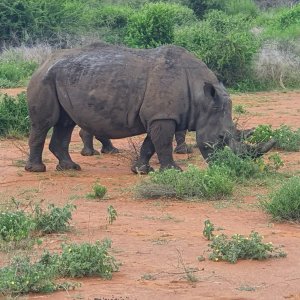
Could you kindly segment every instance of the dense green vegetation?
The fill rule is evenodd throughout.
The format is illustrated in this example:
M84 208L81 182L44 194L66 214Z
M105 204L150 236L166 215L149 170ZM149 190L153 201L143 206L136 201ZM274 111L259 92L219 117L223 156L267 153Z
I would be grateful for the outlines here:
M284 183L281 188L274 192L270 197L270 201L263 201L262 204L263 208L272 216L272 218L278 221L293 221L300 222L300 176L294 176Z
M12 295L14 296L31 292L40 293L46 293L73 288L79 285L78 283L73 283L57 281L58 278L73 277L95 276L107 279L112 279L112 273L118 271L118 265L114 257L108 253L111 243L108 239L101 242L76 244L76 243L61 245L61 254L45 252L35 261L28 255L21 255L14 257L11 263L4 267L0 268L0 293L3 295Z
M26 93L22 93L15 97L9 96L6 94L0 94L0 136L11 137L17 137L24 136L28 135L30 126L29 122L29 118L26 97Z
M37 58L9 60L1 58L8 48L22 45L33 46L43 43L49 44L52 48L71 47L84 44L101 39L107 42L127 45L131 47L148 48L166 44L177 44L185 47L201 59L230 87L240 90L255 90L273 88L300 87L299 39L300 35L300 4L290 5L290 1L276 1L232 0L177 0L164 1L128 0L124 1L70 0L3 0L0 4L0 49L5 50L0 56L0 87L10 87L24 84L37 65ZM280 2L287 6L279 6Z

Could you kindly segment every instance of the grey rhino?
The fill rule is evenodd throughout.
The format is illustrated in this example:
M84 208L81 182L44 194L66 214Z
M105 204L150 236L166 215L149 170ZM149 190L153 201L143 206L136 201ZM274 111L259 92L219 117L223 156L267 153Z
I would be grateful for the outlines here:
M81 129L79 133L84 145L83 149L81 150L81 154L84 156L100 155L99 151L98 151L94 149L93 140L94 136L88 132L87 132L82 129ZM186 144L185 139L186 135L186 131L185 130L183 131L175 132L175 138L177 145L175 149L174 150L175 153L182 154L192 153L192 148ZM119 153L119 151L116 147L115 148L110 140L110 139L105 138L101 137L95 138L100 141L102 145L101 153L107 153L114 154Z
M205 64L183 48L174 46L164 46L154 49L132 49L100 43L79 49L63 50L53 55L33 74L28 87L28 104L31 126L29 141L30 153L25 167L27 171L41 172L47 170L41 159L47 131L54 126L49 148L59 161L57 170L75 169L79 170L80 166L73 162L69 154L69 144L75 124L95 136L110 139L118 139L147 133L141 148L139 158L132 167L133 172L147 173L152 170L148 162L156 151L161 169L170 168L179 168L172 158L172 141L175 132L185 130L196 131L196 141L201 153L206 160L216 147L228 145L237 153L251 151L257 157L272 148L274 142L251 147L234 139L236 132L232 119L232 103L226 91L215 75Z

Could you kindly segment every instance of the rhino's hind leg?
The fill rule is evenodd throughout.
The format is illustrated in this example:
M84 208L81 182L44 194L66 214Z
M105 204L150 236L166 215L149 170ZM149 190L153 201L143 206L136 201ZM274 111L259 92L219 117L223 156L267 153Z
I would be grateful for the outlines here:
M153 121L150 127L150 133L151 139L154 145L160 164L160 170L171 168L174 168L180 170L182 169L174 162L173 157L173 149L172 145L175 132L176 125L175 121L171 120L157 120Z
M151 158L155 152L155 148L153 143L149 135L147 135L141 147L139 159L133 164L131 168L132 172L136 173L137 174L147 174L152 171L153 171L153 169L149 164L149 162Z
M71 170L69 169L79 170L81 169L79 165L73 162L69 154L69 145L71 138L72 132L75 126L75 124L71 118L63 111L61 111L60 118L58 122L54 127L53 133L49 147L50 151L56 156L59 161L59 163L56 168L58 170Z
M185 130L181 131L175 132L175 138L177 146L175 147L174 152L178 154L188 154L193 152L191 147L186 144L185 140L187 131Z
M116 147L114 147L110 139L101 137L96 137L102 144L102 146L101 153L108 154L116 154L120 152Z
M80 136L83 142L84 146L82 150L81 151L81 155L86 156L100 155L99 151L95 150L93 144L93 135L88 132L81 129L79 133Z
M46 137L47 133L50 128L43 128L43 129L32 126L31 129L30 133L29 142L30 152L28 160L25 167L25 170L31 172L45 172L47 167L43 164L42 159L42 154Z

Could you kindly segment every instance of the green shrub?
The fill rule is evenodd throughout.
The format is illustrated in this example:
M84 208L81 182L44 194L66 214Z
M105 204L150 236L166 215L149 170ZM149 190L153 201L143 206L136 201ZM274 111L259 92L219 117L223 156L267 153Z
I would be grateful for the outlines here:
M273 126L269 125L261 124L263 125L258 125L255 129L253 133L249 138L249 142L254 143L266 142L270 140L273 136L273 132L272 127Z
M253 0L227 0L224 4L224 8L223 8L227 14L235 15L236 14L241 14L246 15L253 18L257 17L259 13L259 10L256 4Z
M289 126L282 124L278 129L273 130L271 125L260 125L256 127L252 136L248 139L250 143L255 143L266 142L273 138L275 139L276 143L276 148L287 151L299 151L300 147L300 129L293 131Z
M274 247L272 243L263 243L263 237L259 233L252 231L250 235L246 236L238 234L234 234L230 239L226 234L216 235L213 232L215 227L213 223L211 223L209 219L204 222L204 226L203 235L212 242L208 245L212 251L209 256L209 259L216 261L227 261L231 263L236 263L238 259L246 259L263 260L272 257L284 257L287 255L278 247Z
M41 0L37 1L27 0L3 0L0 4L0 22L2 25L0 31L0 40L10 44L18 45L22 42L32 43L37 40L46 40L50 43L64 43L65 38L69 35L75 34L84 25L82 21L82 16L86 6L81 0L64 0L60 1L52 0Z
M224 149L215 151L211 156L211 167L217 166L224 169L231 178L235 178L235 180L242 181L249 178L254 177L261 175L262 171L259 161L255 161L249 157L240 157L234 153L229 147L225 147Z
M27 82L32 74L38 66L37 62L32 61L18 60L9 60L5 61L0 59L0 88L6 88L17 87L26 85Z
M94 276L98 276L107 279L111 279L112 273L118 271L118 265L116 262L115 258L111 256L108 252L108 250L111 246L111 241L106 240L102 242L97 242L94 244L85 243L79 244L66 244L62 246L62 253L60 258L60 262L59 271L60 275L64 277L75 277Z
M196 56L205 62L218 76L224 82L232 87L236 86L238 82L242 80L249 74L254 56L258 50L260 44L258 40L250 31L251 23L243 16L238 15L234 16L230 16L221 11L212 11L206 15L205 20L194 25L178 28L175 32L174 43L184 47L190 51L194 52Z
M299 151L300 149L300 128L297 130L293 131L289 126L285 125L281 125L279 128L275 129L273 134L274 138L276 141L276 147L283 150L288 151Z
M115 29L118 28L124 28L127 24L129 18L134 12L134 10L128 6L110 5L103 5L105 6L100 6L92 10L87 11L87 15L85 17L87 22L95 29L102 27L107 27Z
M144 5L142 9L134 14L130 17L125 38L125 42L129 47L152 48L165 44L170 44L173 42L174 34L174 29L176 25L179 25L193 21L195 18L192 11L186 7L174 4L160 2L158 3L151 3Z
M29 134L29 130L30 126L28 112L26 97L26 93L21 93L15 97L9 96L5 94L0 95L0 137L15 136L13 137L23 136L27 136Z
M270 196L271 200L262 202L263 208L276 220L280 221L284 220L291 221L300 221L300 176L294 176L284 183L280 189L275 192Z
M41 232L46 234L64 232L69 229L69 222L72 218L72 211L77 207L71 204L68 204L61 208L57 207L53 204L50 204L45 212L39 205L35 206L34 214L33 218L36 225L35 229Z
M240 115L242 114L246 114L247 112L246 108L242 105L234 105L233 108L233 113Z
M11 295L25 294L31 292L35 292L46 293L55 291L59 289L59 285L56 284L54 280L56 279L57 275L57 270L55 266L46 265L38 261L39 262L32 263L29 257L22 256L15 257L10 265L0 269L0 293L4 295L13 294Z
M192 197L213 199L218 199L231 194L233 189L233 184L227 175L223 168L216 167L210 168L204 171L194 166L189 166L187 170L183 172L174 169L170 169L160 172L159 171L150 173L150 182L142 182L138 189L144 191L139 195L146 197L151 196L154 189L157 197L174 196L180 198L188 198ZM161 194L160 196L158 192L157 186L165 187L166 189L160 188Z
M263 243L262 241L263 237L256 232L252 232L249 236L245 237L245 236L239 234L235 234L230 238L224 234L214 236L209 246L213 252L209 255L209 259L216 261L222 260L227 261L231 263L236 263L238 259L263 260L272 257L282 257L286 256L286 254L274 247L272 243Z
M279 40L298 39L300 32L300 3L291 7L285 7L277 10L277 11L264 15L262 19L259 20L260 24L265 27L264 38L268 39L273 38L271 39Z
M221 10L224 9L224 6L227 0L187 0L187 4L195 13L199 18L202 18L208 11L213 9L217 10Z
M96 182L93 186L92 189L93 191L91 193L87 194L87 198L94 199L102 199L105 195L107 191L107 188L104 186L103 186Z
M0 239L6 242L10 242L12 241L17 242L23 239L29 238L32 231L35 225L33 221L25 212L21 211L17 211L15 212L4 212L0 213Z

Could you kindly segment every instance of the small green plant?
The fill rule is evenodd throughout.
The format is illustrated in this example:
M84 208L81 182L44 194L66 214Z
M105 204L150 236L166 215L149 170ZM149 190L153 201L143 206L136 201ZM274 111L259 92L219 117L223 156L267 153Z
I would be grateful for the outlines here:
M271 125L260 125L256 127L253 133L249 138L249 142L254 143L266 142L270 140L273 136L273 132L272 127Z
M211 240L213 237L214 236L213 231L215 230L214 225L210 220L205 220L204 225L203 235L208 239L206 240Z
M26 98L26 94L23 92L15 97L9 96L6 94L0 94L0 136L6 137L9 136L15 137L26 136L29 134L29 129L30 127L28 111Z
M21 240L29 238L35 225L32 219L23 211L17 211L15 212L4 212L0 213L0 239L6 242L17 242Z
M35 292L46 293L55 291L59 289L59 285L54 282L57 277L57 271L56 266L50 265L46 265L39 261L34 263L31 262L29 256L16 256L10 265L0 269L0 293L4 295L11 295L25 294L31 292Z
M107 188L104 186L103 186L96 182L93 186L92 189L93 191L87 195L87 198L94 199L102 199L105 195L107 191Z
M265 165L270 170L277 170L283 166L284 166L284 163L279 154L280 153L274 153L268 156L269 163Z
M206 170L201 170L195 166L190 165L186 171L182 172L174 169L170 169L160 172L158 171L150 173L149 180L143 181L138 187L137 191L143 191L140 195L144 197L153 196L153 192L155 189L155 197L161 197L174 196L178 198L197 198L218 199L231 194L233 189L233 183L226 174L222 168L217 167L209 168ZM158 195L160 191L162 195Z
M233 112L238 115L246 114L247 112L247 111L244 106L239 104L240 105L234 105L233 108Z
M276 148L287 151L300 151L300 129L293 131L289 126L282 124L279 128L273 130L271 125L260 125L254 130L253 134L249 137L248 141L251 143L255 143L266 142L273 138L275 139L276 143Z
M262 174L262 172L265 168L264 164L262 160L254 160L247 156L242 158L234 153L228 146L223 149L217 150L211 155L211 168L216 167L223 168L224 172L228 174L231 177L238 181L242 181L249 178L253 177L257 177Z
M107 208L108 218L108 223L111 224L117 219L117 212L115 208L111 205Z
M275 220L280 221L293 221L300 222L300 176L294 176L284 183L281 188L270 195L271 201L265 201L261 202L262 206L266 212L268 212Z
M293 131L289 126L285 125L282 124L280 127L274 130L274 138L276 141L276 147L283 150L288 151L299 151L300 149L300 128L297 130Z
M118 265L114 257L109 254L108 251L111 247L111 243L108 239L101 242L97 241L96 243L92 244L87 243L77 244L64 244L62 247L62 253L60 257L59 272L61 276L66 277L74 277L97 276L107 279L112 279L112 273L118 271Z
M44 210L38 205L35 206L34 215L34 220L36 225L35 229L41 232L46 234L53 233L66 232L69 228L69 222L72 218L72 211L77 207L71 204L68 204L61 208L57 207L53 204L50 204L47 210Z
M38 65L37 63L33 61L18 60L12 59L14 60L6 60L4 61L0 59L0 88L9 88L23 86L25 85L34 71L37 67Z
M212 237L211 242L209 246L212 251L209 256L209 259L215 261L227 261L231 263L236 263L238 259L247 259L262 260L273 257L285 257L286 255L280 248L274 247L272 243L263 243L263 237L259 233L252 231L250 235L246 236L238 234L234 234L230 239L226 234L217 235L213 235L212 231L209 237ZM210 222L211 226L214 225ZM207 237L206 235L203 236Z

